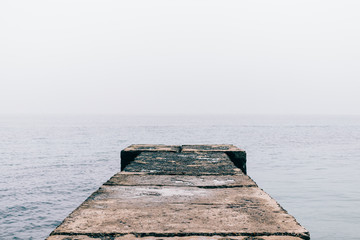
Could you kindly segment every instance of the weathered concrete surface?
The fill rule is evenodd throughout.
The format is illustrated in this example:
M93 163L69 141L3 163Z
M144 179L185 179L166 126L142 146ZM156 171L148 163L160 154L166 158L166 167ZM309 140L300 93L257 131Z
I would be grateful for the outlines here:
M142 237L139 239L145 240L302 240L298 237L286 236L230 236L226 237L213 235L215 236L201 236L179 237ZM140 238L132 234L127 234L123 236L103 237L99 236L98 238L94 236L90 237L86 235L53 235L46 239L51 240L132 240Z
M241 170L235 166L225 153L213 152L201 152L197 153L191 152L184 153L164 152L142 152L132 162L122 170L126 172L142 172L158 174L177 175L185 174L188 175L203 175L210 174L223 175L236 174L241 172Z
M137 145L132 145L128 147L121 151L121 171L131 162L142 152L173 152L177 153L182 152L186 153L187 152L193 152L197 153L202 152L219 152L227 154L236 167L240 168L246 174L246 152L233 145L217 144L219 145L181 145L183 146L177 145L158 145L141 144Z
M212 188L242 187L257 187L256 183L248 176L241 173L234 175L221 175L217 176L207 175L198 176L184 175L151 175L144 173L138 173L132 172L128 173L124 172L121 172L116 174L103 185L111 185L134 186L185 186L189 187Z
M156 145L142 144L139 144L135 145L131 145L123 150L121 152L121 171L141 153L144 152L180 152L181 150L181 146L165 145Z
M113 233L124 234L136 233L140 235L151 236L155 233L162 236L176 235L180 233L186 235L213 234L236 235L243 234L247 235L254 232L265 235L285 232L290 235L303 234L303 229L276 202L260 189L256 187L226 188L219 188L207 189L191 187L128 186L103 186L73 213L54 231L58 234L67 233L100 233L108 236Z
M182 147L177 151L161 151L165 149L175 149L170 146L153 147L145 146L153 151L139 152L136 157L125 166L124 171L116 174L92 195L72 213L52 232L48 240L97 239L182 239L237 239L290 240L309 239L309 233L301 226L265 192L258 188L254 181L237 168L226 153L213 151L192 151L190 146ZM132 149L139 149L135 145ZM180 149L189 149L184 152Z
M217 144L219 145L182 145L181 150L183 152L222 152L228 155L229 157L236 167L240 168L245 174L246 172L246 152L243 150L233 145Z

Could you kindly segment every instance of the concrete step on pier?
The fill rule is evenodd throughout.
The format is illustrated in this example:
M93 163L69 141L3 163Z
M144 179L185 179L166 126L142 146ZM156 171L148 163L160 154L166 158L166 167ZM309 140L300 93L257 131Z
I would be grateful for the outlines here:
M246 156L245 152L231 145L189 145L177 146L155 145L132 145L121 152L121 167L122 171L116 174L95 192L82 204L67 217L49 236L48 240L129 239L177 239L181 240L196 239L235 239L248 240L252 239L275 240L291 240L310 239L308 232L272 198L258 187L255 182L246 175Z

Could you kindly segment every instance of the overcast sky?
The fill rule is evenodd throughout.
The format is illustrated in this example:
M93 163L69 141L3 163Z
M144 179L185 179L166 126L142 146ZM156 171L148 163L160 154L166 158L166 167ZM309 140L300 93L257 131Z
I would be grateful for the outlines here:
M86 0L36 1L25 1L1 0L0 8L0 114L312 114L360 114L360 1L282 1L164 0L92 1Z

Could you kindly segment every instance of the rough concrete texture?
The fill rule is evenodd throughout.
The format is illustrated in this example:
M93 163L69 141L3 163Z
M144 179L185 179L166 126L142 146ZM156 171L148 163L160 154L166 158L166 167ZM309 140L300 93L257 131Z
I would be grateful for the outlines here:
M204 233L209 234L221 234L230 235L249 234L255 232L263 234L277 234L281 231L291 235L303 234L303 229L272 199L258 187L232 188L221 188L207 189L192 187L169 187L147 186L103 186L96 192L74 212L56 229L54 233L101 233L107 235L114 233L125 234L136 233L147 236L151 236L155 233L163 236L180 234L191 235Z
M152 175L141 173L130 172L130 173L121 172L116 174L103 185L111 185L134 186L186 186L190 187L211 188L243 187L257 187L256 183L248 176L243 174L240 172L236 175L218 175L214 176L210 175L195 176L187 175Z
M141 152L179 152L181 147L182 146L169 145L165 145L159 144L161 145L143 144L137 144L135 145L131 145L123 150L123 151L128 152L132 152L134 151Z
M142 237L139 239L146 240L302 240L298 237L284 236L232 236L226 237L213 235L215 236L202 236L180 237ZM51 240L132 240L140 238L132 234L127 234L123 236L101 237L102 236L96 237L90 237L86 235L53 235L46 239Z
M211 144L207 145L182 145L181 147L181 151L184 152L222 152L239 151L243 151L244 153L244 150L240 149L237 147L233 145L223 144L215 144L217 145Z
M240 149L233 145L220 144L218 145L181 145L183 146L175 145L157 145L141 144L136 145L132 145L128 147L121 151L121 171L131 162L142 152L175 152L177 153L182 152L186 153L187 152L197 152L195 153L204 152L221 152L227 154L232 162L246 174L246 153L244 150Z
M232 162L245 173L246 173L246 152L243 150L233 145L230 145L220 144L218 145L182 145L181 148L181 152L222 152L228 155Z
M236 174L241 172L241 170L235 166L225 153L213 152L201 152L197 153L191 152L184 153L164 152L142 152L131 163L125 167L123 171L128 172L142 172L159 174L176 175L186 174L187 175L203 175L210 174L223 175Z
M139 144L135 145L131 145L123 150L121 152L121 171L141 153L144 152L180 152L181 150L181 146L163 145L156 145L142 144Z
M265 192L258 188L254 181L237 168L226 153L213 151L164 151L146 151L138 153L136 157L125 166L124 171L116 174L93 194L63 221L51 234L48 240L58 240L123 239L177 239L181 240L196 239L206 239L279 240L290 240L309 239L309 233L301 226ZM167 146L160 148L147 146L152 150L157 149L175 149Z

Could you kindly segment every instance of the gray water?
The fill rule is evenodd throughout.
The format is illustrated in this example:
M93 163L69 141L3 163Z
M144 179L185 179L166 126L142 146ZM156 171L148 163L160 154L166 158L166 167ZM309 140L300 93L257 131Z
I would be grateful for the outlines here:
M273 197L310 232L312 239L360 239L358 232L360 225L360 117L352 116L341 117L331 116L212 116L150 117L86 116L79 117L71 116L33 117L19 116L15 117L0 116L0 239L43 239L73 210L104 182L119 170L119 151L132 143L198 144L221 143L233 144L246 150L248 155L248 174L268 193Z

